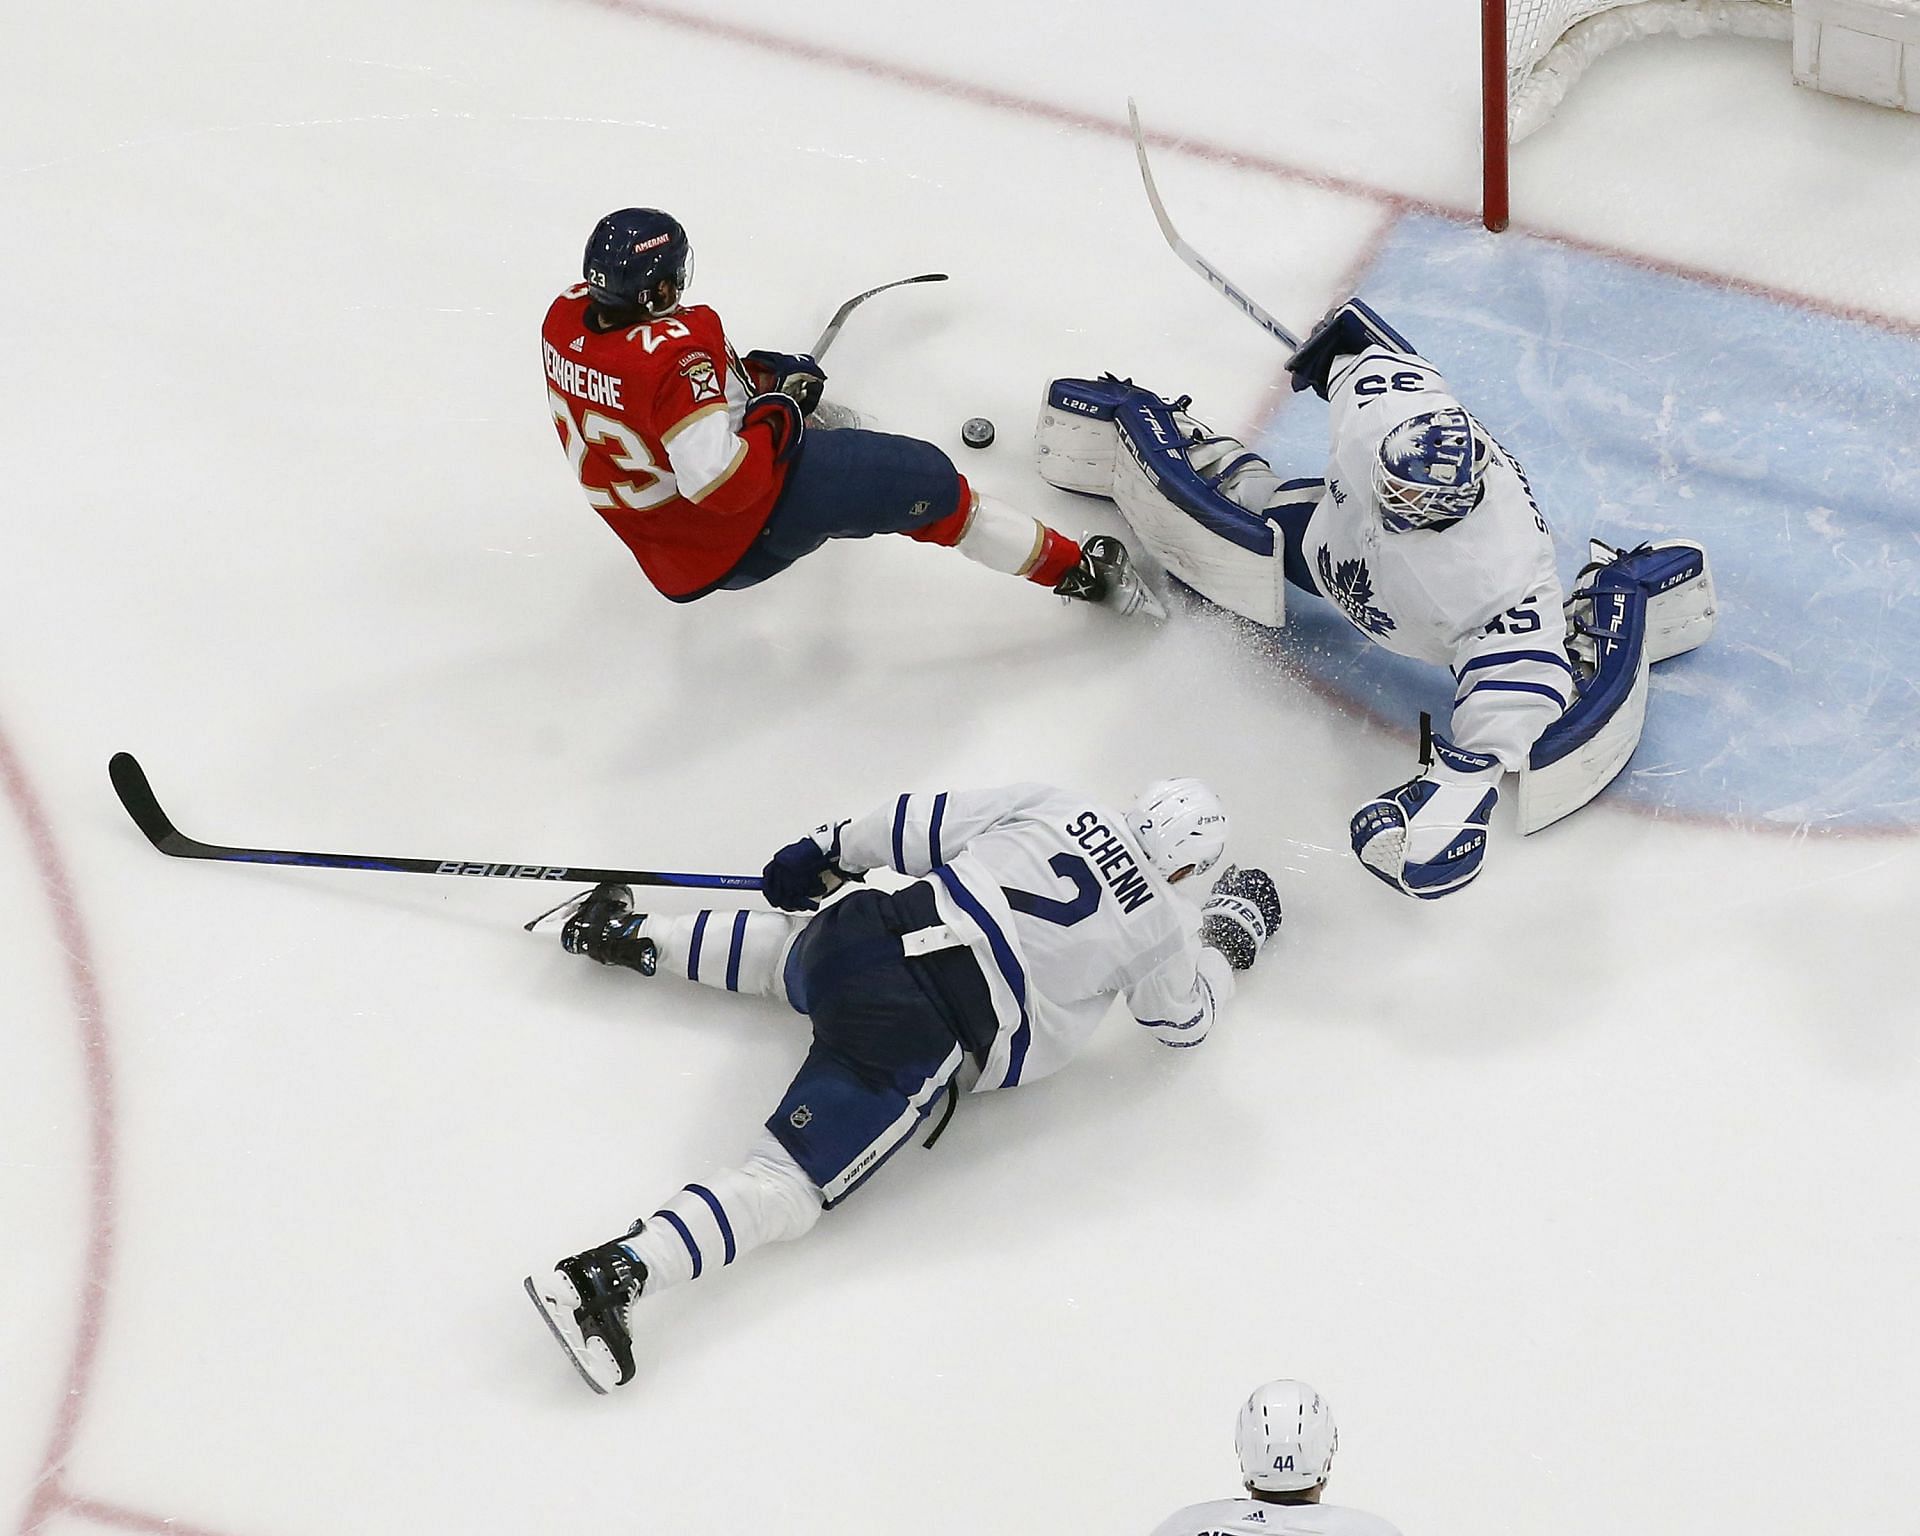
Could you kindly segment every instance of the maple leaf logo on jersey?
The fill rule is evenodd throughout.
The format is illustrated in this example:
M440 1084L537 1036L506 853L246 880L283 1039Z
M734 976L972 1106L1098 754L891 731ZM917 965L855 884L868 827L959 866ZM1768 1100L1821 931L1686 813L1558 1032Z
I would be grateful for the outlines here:
M1336 571L1328 546L1322 543L1317 554L1317 572L1322 590L1336 602L1358 628L1377 637L1390 633L1396 626L1394 620L1384 611L1372 605L1373 592L1370 574L1364 559L1357 558L1340 561Z
M704 353L693 353L681 359L679 366L689 383L693 400L696 404L723 399L724 391L712 359Z

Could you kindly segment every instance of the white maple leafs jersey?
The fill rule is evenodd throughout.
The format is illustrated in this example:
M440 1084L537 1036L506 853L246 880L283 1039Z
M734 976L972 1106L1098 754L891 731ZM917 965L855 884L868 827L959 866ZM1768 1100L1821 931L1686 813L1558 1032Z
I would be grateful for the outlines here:
M1156 871L1123 817L1081 796L1040 783L903 796L841 827L841 866L855 873L884 866L911 876L930 876L941 918L971 947L988 982L1000 1028L974 1091L1014 1086L1053 1073L1082 1050L1117 995L1123 995L1136 1019L1168 1046L1189 1047L1202 1041L1233 990L1233 973L1221 953L1199 943L1200 911Z
M1279 1504L1245 1498L1212 1501L1183 1508L1156 1527L1153 1536L1400 1536L1398 1529L1386 1521L1361 1511L1325 1504Z
M1563 600L1550 532L1518 462L1496 444L1481 503L1460 522L1444 529L1395 532L1385 528L1371 478L1383 440L1397 427L1422 412L1462 408L1436 369L1414 354L1379 347L1339 359L1329 378L1331 456L1325 492L1306 529L1303 551L1322 594L1369 638L1395 653L1450 667L1457 681L1450 740L1467 750L1494 754L1511 770L1522 766L1533 741L1573 700L1573 673L1563 645Z

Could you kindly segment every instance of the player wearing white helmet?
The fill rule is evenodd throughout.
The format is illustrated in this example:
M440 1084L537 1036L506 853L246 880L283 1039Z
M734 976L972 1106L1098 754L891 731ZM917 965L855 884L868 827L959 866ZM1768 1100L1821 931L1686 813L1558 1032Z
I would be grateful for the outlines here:
M1124 816L1069 791L1042 785L899 795L861 818L829 824L779 850L764 869L763 894L781 912L741 911L672 916L635 914L627 888L603 884L584 898L563 927L563 946L598 962L781 999L811 1019L812 1048L743 1164L682 1188L620 1238L565 1260L527 1290L589 1385L602 1392L635 1374L628 1310L637 1298L722 1268L759 1245L804 1234L910 1138L943 1096L1013 1087L1057 1071L1083 1049L1118 994L1143 1029L1170 1048L1197 1046L1282 917L1272 879L1260 869L1225 869L1201 906L1186 897L1224 857L1228 818L1211 789L1193 778L1154 783ZM912 880L903 889L853 889L810 917L841 884L883 867Z
M1368 1513L1320 1503L1339 1435L1329 1407L1314 1388L1296 1380L1277 1380L1259 1387L1240 1409L1234 1435L1247 1497L1206 1502L1181 1509L1157 1526L1152 1536L1383 1536L1400 1536L1395 1526Z

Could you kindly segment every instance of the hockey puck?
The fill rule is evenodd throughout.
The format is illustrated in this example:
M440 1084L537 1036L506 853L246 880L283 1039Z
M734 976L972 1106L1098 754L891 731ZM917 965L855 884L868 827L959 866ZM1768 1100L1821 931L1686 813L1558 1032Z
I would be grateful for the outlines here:
M973 417L964 422L961 431L962 439L967 446L976 449L983 449L991 445L995 437L995 429L991 421L982 417Z

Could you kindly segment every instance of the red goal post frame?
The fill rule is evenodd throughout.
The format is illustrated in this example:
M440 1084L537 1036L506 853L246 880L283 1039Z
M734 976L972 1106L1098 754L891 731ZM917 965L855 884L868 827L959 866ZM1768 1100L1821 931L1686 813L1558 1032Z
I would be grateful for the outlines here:
M1507 0L1481 0L1483 159L1483 219L1486 229L1497 232L1506 229L1510 212Z
M1510 212L1510 161L1516 126L1525 134L1543 125L1566 92L1596 59L1622 44L1661 33L1686 37L1733 35L1787 42L1795 38L1795 4L1811 0L1556 0L1481 0L1483 222L1493 232L1507 228ZM1524 80L1517 91L1509 70L1516 60L1512 25L1516 11L1521 19ZM1550 20L1559 13L1550 33L1537 30L1535 10ZM1910 6L1920 0L1864 0L1872 6ZM1859 5L1862 0L1829 0L1833 3Z

